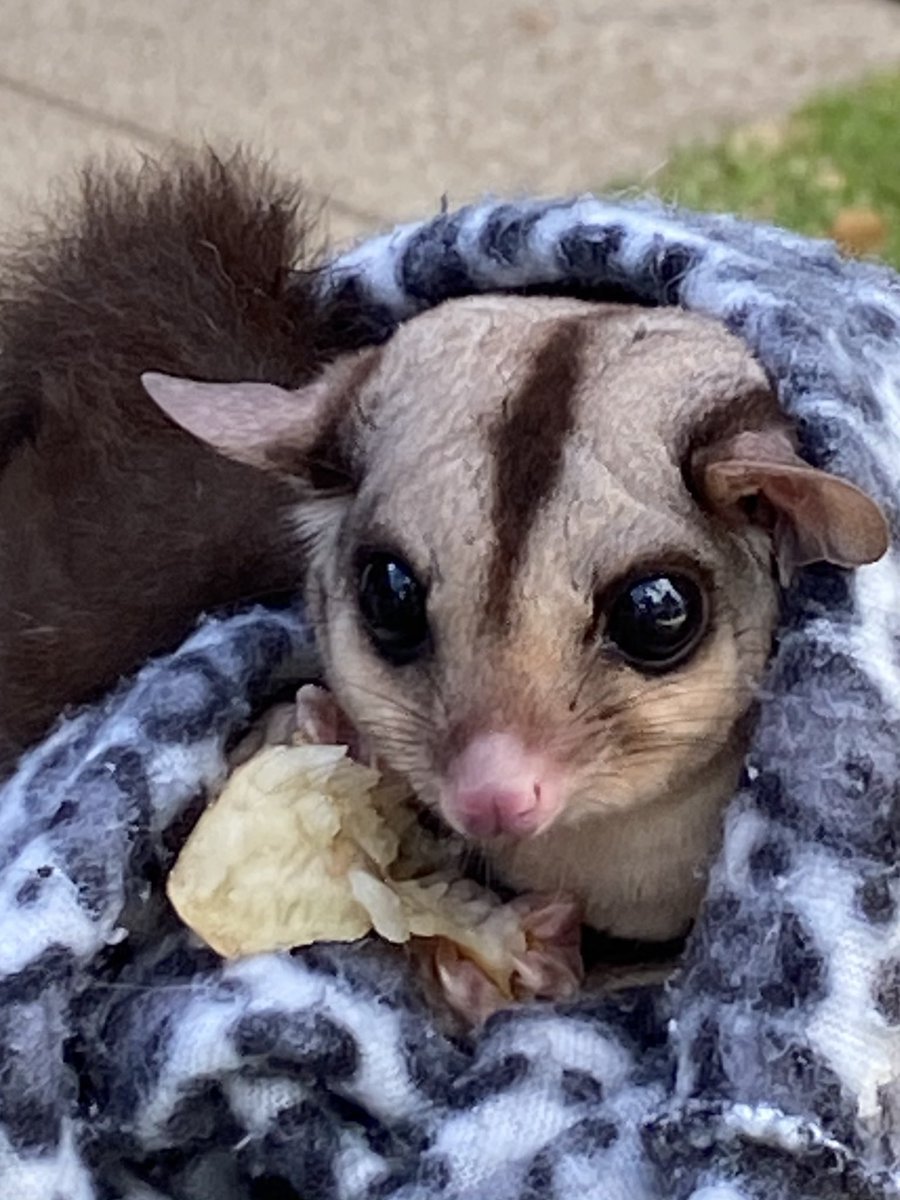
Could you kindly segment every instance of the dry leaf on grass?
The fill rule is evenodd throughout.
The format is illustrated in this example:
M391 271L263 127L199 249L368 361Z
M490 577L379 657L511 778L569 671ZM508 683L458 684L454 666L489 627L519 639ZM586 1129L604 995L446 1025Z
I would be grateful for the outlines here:
M860 207L843 209L834 220L830 231L831 235L845 253L856 255L876 254L883 249L887 242L888 228L885 218L873 209Z

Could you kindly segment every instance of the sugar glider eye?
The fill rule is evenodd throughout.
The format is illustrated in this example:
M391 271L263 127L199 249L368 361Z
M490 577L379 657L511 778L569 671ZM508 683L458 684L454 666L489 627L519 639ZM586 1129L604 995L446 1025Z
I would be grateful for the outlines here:
M607 609L606 636L630 664L648 673L658 673L672 669L685 661L700 642L708 622L708 602L703 588L688 575L674 572L660 572L632 579L615 595Z
M398 555L383 551L367 551L358 558L357 596L360 613L368 635L378 653L391 665L403 665L421 656L430 646L430 635L426 607L426 589L417 579L411 567Z

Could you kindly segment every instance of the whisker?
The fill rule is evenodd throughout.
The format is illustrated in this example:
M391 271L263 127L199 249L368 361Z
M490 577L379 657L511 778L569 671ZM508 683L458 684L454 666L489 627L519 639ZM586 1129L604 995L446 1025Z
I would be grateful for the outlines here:
M657 684L650 694L647 689L635 690L612 701L597 700L594 704L577 711L572 711L573 719L582 720L591 716L598 715L606 719L628 712L648 701L648 695L652 695L653 700L658 700L661 694L671 691L676 691L693 699L699 695L707 698L719 695L733 696L736 689L735 680L724 681L720 684L705 682L700 691L685 684L684 679L667 683L663 681Z
M386 692L376 688L367 682L363 682L358 678L349 678L348 682L357 691L368 698L380 701L393 709L398 711L411 720L427 727L430 723L427 715L415 708L392 692Z
M687 728L691 729L723 727L732 727L736 723L734 718L725 714L704 714L699 716L688 714L684 715L673 713L661 715L644 714L642 719L634 721L634 726L643 730L663 730L671 728ZM615 725L614 719L606 719L605 723Z
M663 744L656 744L650 747L623 747L625 761L633 763L651 763L668 759L673 751L701 747L708 753L710 748L719 749L725 749L728 745L727 741L716 742L710 739L694 738L675 739Z

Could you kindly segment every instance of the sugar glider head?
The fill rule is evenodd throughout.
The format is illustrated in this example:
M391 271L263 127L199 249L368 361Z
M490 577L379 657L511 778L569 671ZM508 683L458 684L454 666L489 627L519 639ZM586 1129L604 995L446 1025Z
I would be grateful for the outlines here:
M453 301L408 321L387 344L334 363L317 381L295 394L264 384L208 384L147 375L144 386L173 419L227 455L291 478L297 489L296 530L309 549L305 594L315 620L330 688L385 762L403 773L453 827L477 839L535 837L557 823L658 804L704 777L721 756L735 753L736 737L769 653L778 608L778 582L799 566L823 559L849 568L879 558L888 543L879 508L857 488L800 460L763 372L743 345L712 320L674 310L641 310L558 299L491 296Z

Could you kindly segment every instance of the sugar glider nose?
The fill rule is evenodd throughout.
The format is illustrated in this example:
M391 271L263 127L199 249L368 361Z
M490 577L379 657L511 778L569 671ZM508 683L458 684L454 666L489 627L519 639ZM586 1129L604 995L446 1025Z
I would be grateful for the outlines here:
M526 748L518 738L511 734L491 733L474 737L448 769L440 805L448 822L461 833L478 838L488 838L504 834L520 836L536 833L550 824L563 805L557 772L545 757Z

